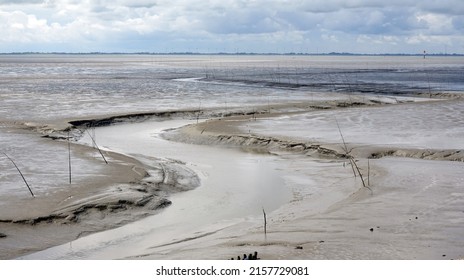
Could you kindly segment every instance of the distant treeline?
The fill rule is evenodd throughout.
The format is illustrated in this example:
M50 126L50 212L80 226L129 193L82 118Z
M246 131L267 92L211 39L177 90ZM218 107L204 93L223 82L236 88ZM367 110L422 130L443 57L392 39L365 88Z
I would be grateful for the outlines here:
M0 55L71 55L232 55L254 55L258 56L262 55L291 56L425 56L464 56L464 54L454 53L425 53L427 54L421 53L414 54L402 53L385 53L373 54L357 53L341 52L319 53L297 53L293 52L283 53L266 53L244 52L234 52L236 53L224 52L207 53L197 52L81 52L71 52L73 53L65 52L10 52L8 53L0 53Z

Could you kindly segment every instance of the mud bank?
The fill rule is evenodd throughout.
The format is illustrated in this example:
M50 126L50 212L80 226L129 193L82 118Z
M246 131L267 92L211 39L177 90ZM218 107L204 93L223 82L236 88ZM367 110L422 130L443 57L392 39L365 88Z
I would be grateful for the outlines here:
M373 143L366 145L354 143L345 143L347 150L343 147L341 131L335 136L339 139L324 142L312 140L308 142L304 137L284 136L285 130L278 131L279 136L269 136L269 131L260 132L260 123L268 123L271 128L277 120L291 117L298 119L299 114L303 116L321 111L328 115L334 114L333 120L335 124L337 114L343 114L343 108L369 108L376 112L376 107L384 109L390 107L394 108L398 105L413 102L413 100L391 103L387 101L363 101L355 100L351 102L326 102L322 104L306 106L302 104L298 106L290 106L285 109L277 106L273 109L275 113L263 112L256 114L248 114L232 116L226 119L213 119L197 124L192 124L175 131L169 131L162 136L172 141L180 141L204 145L218 145L238 147L248 150L267 153L278 153L283 151L297 153L319 158L347 159L348 153L352 156L361 158L378 159L384 157L394 157L450 161L464 161L464 149L442 149L431 147L418 148L392 144L385 145ZM437 103L441 100L419 100L423 103ZM336 126L333 131L338 132Z
M189 125L176 129L163 129L150 132L150 125L142 129L125 127L122 133L144 141L153 141L149 135L177 142L194 143L191 148L204 155L212 153L200 147L215 146L218 163L224 147L242 148L241 158L248 154L269 155L276 162L283 184L293 195L285 204L268 213L268 233L264 237L261 214L245 215L235 210L227 215L224 210L224 199L232 204L238 201L227 188L224 194L219 194L219 209L211 212L211 206L200 207L201 212L187 211L194 216L184 214L191 199L190 195L198 192L200 201L214 188L203 194L201 188L180 194L180 199L159 215L151 216L134 223L126 224L147 214L152 206L163 207L169 204L166 200L150 200L165 191L162 186L165 182L184 182L184 186L177 185L180 191L191 189L197 180L189 181L197 174L203 179L209 176L207 167L189 160L180 160L178 154L164 156L155 160L159 165L153 164L154 158L143 145L132 146L117 139L121 132L115 126L114 137L108 144L133 149L128 153L139 156L138 164L152 179L143 174L133 191L142 193L122 208L139 207L141 215L127 217L130 209L118 212L119 217L126 217L125 221L108 220L115 229L89 235L84 229L80 229L81 238L70 244L65 239L59 240L63 245L23 257L27 259L121 258L126 259L227 259L245 252L258 251L262 259L438 259L462 258L462 210L462 149L420 148L378 144L371 138L365 139L366 143L347 142L349 153L345 150L340 139L334 141L333 134L322 135L328 141L312 141L302 137L295 137L294 131L302 131L306 126L283 126L287 120L298 122L307 114L320 113L336 116L352 108L371 108L373 112L384 112L411 101L399 102L388 98L381 101L331 101L314 104L306 103L266 106L250 111L238 111L232 116L198 122L193 118ZM67 212L65 223L38 223L32 227L28 224L26 236L41 232L48 233L52 227L61 237L72 226L85 225L66 218L75 214ZM113 204L90 203L87 209L69 207L77 211L84 210L91 223L101 225L102 217L113 210ZM348 164L349 157L355 157L364 175L369 167L370 177L369 188L363 188L359 178L354 177ZM14 231L7 232L2 228L0 232L7 236L0 240L8 240ZM215 183L226 184L228 180L221 176ZM414 112L417 104L411 103L408 113ZM153 227L154 223L164 225L163 230ZM270 128L280 128L269 135ZM203 214L214 212L214 218ZM86 126L89 122L83 121L79 126ZM349 136L356 132L344 130ZM421 127L410 126L420 132ZM184 219L182 223L177 223L179 217ZM225 166L230 174L232 167ZM14 227L24 225L9 223ZM262 165L258 161L253 168ZM236 184L246 184L248 180ZM173 188L171 183L165 187Z
M452 114L452 118L430 118L454 111L460 105L445 102L427 105L411 104L406 107L392 105L376 107L363 120L365 129L376 125L372 113L380 114L379 120L389 120L395 125L395 118L385 113L404 109L414 122L402 124L409 126L408 133L415 137L409 138L405 137L400 144L395 144L395 137L385 137L384 141L391 144L379 144L373 136L364 136L355 130L357 126L343 126L348 135L355 135L363 139L363 143L348 142L349 155L355 159L365 177L370 172L369 188L363 188L359 178L355 178L348 167L347 155L338 131L317 135L328 140L324 142L306 141L291 135L305 136L301 133L309 125L298 114L307 114L303 111L244 118L239 117L210 121L166 133L164 137L191 143L240 147L247 151L276 154L288 162L290 167L284 169L295 196L295 200L270 215L271 219L267 237L263 236L259 218L247 224L237 224L212 236L165 250L171 258L196 258L207 255L217 258L234 257L244 251L258 251L264 259L462 259L464 241L461 236L464 208L459 204L463 202L462 173L463 151L455 137L460 134L460 124L463 120L463 114ZM426 142L430 145L420 149L415 141L422 132L425 127L441 133L442 143ZM339 116L346 112L338 109L324 109L325 115ZM156 258L161 257L154 249L151 254L137 256L143 258ZM450 146L458 149L440 149L433 146ZM285 122L294 118L295 122ZM445 119L448 123L443 125Z
M169 197L173 204L157 215L152 215L118 228L86 236L72 242L72 251L69 243L24 257L28 259L92 259L125 258L129 255L137 255L151 248L157 248L161 250L170 245L179 244L218 232L227 227L262 212L262 208L270 212L280 207L292 199L292 193L285 185L278 169L281 163L274 157L251 153L244 153L236 149L225 149L221 147L192 145L163 140L160 136L166 128L182 126L186 124L184 120L155 121L96 128L95 133L101 145L122 153L132 155L144 163L150 163L155 157L161 160L169 160L183 163L200 177L201 185L193 190L173 194ZM120 141L120 135L125 135L124 142ZM89 137L81 140L90 143Z
M166 159L162 160L155 159L145 164L132 157L104 149L97 150L95 147L79 144L73 141L69 147L73 164L73 181L60 183L51 189L37 189L35 177L26 172L26 178L33 182L32 187L36 193L35 197L18 194L5 194L0 205L0 227L2 235L0 242L0 259L8 259L63 243L95 232L117 227L156 213L171 204L169 197L173 193L191 190L199 185L199 177L180 162ZM54 129L44 130L40 127L18 125L16 129L25 131L35 137L45 137L40 143L65 150L68 144L62 139L67 137L67 132ZM96 169L90 174L84 174L80 167L85 163L88 169ZM74 139L81 136L84 130L71 130ZM58 174L60 178L67 178L68 174ZM39 130L43 134L36 134Z

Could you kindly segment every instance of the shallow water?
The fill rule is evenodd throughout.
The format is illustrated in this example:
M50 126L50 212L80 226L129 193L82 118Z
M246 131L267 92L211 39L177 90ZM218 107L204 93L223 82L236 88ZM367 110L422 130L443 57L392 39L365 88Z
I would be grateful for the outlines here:
M253 133L275 136L288 136L314 142L327 143L342 143L337 124L339 125L345 140L348 144L380 146L387 146L405 148L440 149L464 149L464 113L462 109L464 104L463 100L454 100L450 101L440 101L413 103L379 107L346 108L334 111L315 111L302 114L272 119L259 120L242 126L243 130L249 130Z
M61 124L70 119L78 119L104 115L118 115L127 113L193 109L218 108L226 112L233 107L252 110L258 105L299 101L308 101L329 98L347 98L337 96L338 92L347 92L394 95L415 92L435 93L444 91L458 93L464 92L464 57L416 57L374 56L213 56L100 55L0 55L0 150L10 153L25 170L30 179L41 184L40 188L50 185L53 174L66 172L58 162L66 161L66 150L49 148L44 142L39 145L33 134L27 136L11 131L20 123L32 123L36 126ZM13 183L14 172L6 159L1 157L0 164L4 170L0 176L0 195L6 192L18 193L23 191L24 187L21 182ZM36 162L46 154L47 159ZM44 172L36 170L39 165ZM85 163L80 167L85 170ZM408 122L416 120L409 118Z
M173 203L160 214L111 230L91 235L72 242L24 257L28 259L111 259L131 256L131 252L138 254L149 248L179 242L183 239L214 232L240 220L245 220L249 217L262 215L262 209L271 212L289 201L292 197L290 189L286 187L277 169L278 165L277 159L271 156L246 153L237 150L170 142L158 137L163 129L186 124L186 121L165 121L111 126L95 129L95 135L99 146L136 157L148 165L156 158L169 158L186 162L188 167L201 176L201 186L191 191L175 194L170 198ZM91 144L89 139L85 138L81 141ZM120 141L123 134L125 141Z
M40 196L44 196L49 195L63 188L71 188L89 178L100 175L101 165L97 165L74 149L74 145L72 145L69 151L66 142L57 143L49 139L45 139L38 137L37 133L32 131L14 128L0 128L0 197L4 198L10 197L10 199L0 199L0 206L5 203L11 203L11 198L17 197L24 197L31 196L19 173L13 164L3 153L6 153L16 164L30 186L34 194ZM72 182L74 184L69 184L69 152L71 153Z
M309 98L308 91L342 91L393 94L415 91L464 91L464 57L401 57L287 56L187 56L109 55L23 55L13 56L1 55L0 60L0 104L1 120L49 122L57 118L77 118L105 114L120 114L126 112L154 111L206 107L222 107L240 105L255 106L269 101L298 100ZM206 83L184 78L208 78Z
M22 123L30 123L37 127L44 125L60 125L71 119L85 119L97 116L156 111L217 108L227 112L232 106L250 110L259 105L329 98L348 98L340 93L375 95L379 98L384 95L398 96L413 93L432 93L449 92L460 95L464 90L464 57L423 57L289 56L161 56L138 55L0 55L0 148L14 159L36 191L43 195L49 195L67 185L67 145L39 138L37 133L19 128ZM138 255L145 248L178 241L184 238L211 233L235 220L260 215L263 207L269 212L288 200L288 193L283 184L275 160L263 155L241 153L237 151L170 143L159 138L160 127L179 125L175 123L137 124L120 127L99 128L96 136L98 143L109 148L135 156L148 164L158 157L169 157L183 161L201 177L203 185L189 193L179 193L172 197L173 202L163 213L117 229L97 234L35 254L30 258L114 258L130 256L133 249ZM349 109L339 120L348 141L365 144L384 144L383 140L397 140L400 145L439 148L462 148L462 111L459 103L443 106L425 105L417 112L415 105L399 107L392 113L387 107L379 114L369 110ZM339 135L330 115L320 112L273 122L269 127L261 122L254 122L256 131L285 131L285 136L310 139L326 142L339 142ZM29 195L20 177L7 159L0 156L0 206L7 200L14 203L14 197ZM103 166L74 154L73 161L77 182L93 179ZM205 225L200 232L196 231L200 224ZM365 134L359 142L359 132ZM380 126L387 137L382 137Z

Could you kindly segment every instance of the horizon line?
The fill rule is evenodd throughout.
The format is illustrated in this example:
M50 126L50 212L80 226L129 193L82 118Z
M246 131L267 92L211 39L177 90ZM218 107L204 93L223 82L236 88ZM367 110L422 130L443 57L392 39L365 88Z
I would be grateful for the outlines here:
M0 52L0 55L29 55L33 54L56 55L232 55L274 55L278 56L279 55L283 56L287 55L302 56L464 56L464 53L389 53L375 53L371 54L367 53L335 52L321 53L313 53L291 52L280 53L276 52L57 52L44 52L26 51L24 52Z

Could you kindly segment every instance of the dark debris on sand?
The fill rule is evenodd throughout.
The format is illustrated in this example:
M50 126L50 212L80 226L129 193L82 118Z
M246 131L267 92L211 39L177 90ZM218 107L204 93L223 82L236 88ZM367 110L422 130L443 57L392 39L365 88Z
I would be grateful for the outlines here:
M239 254L239 256L237 256L236 260L256 260L261 259L259 258L258 257L258 252L255 251L252 255L251 253L247 255L248 254L243 254L242 258ZM231 258L231 260L235 260L234 258Z

